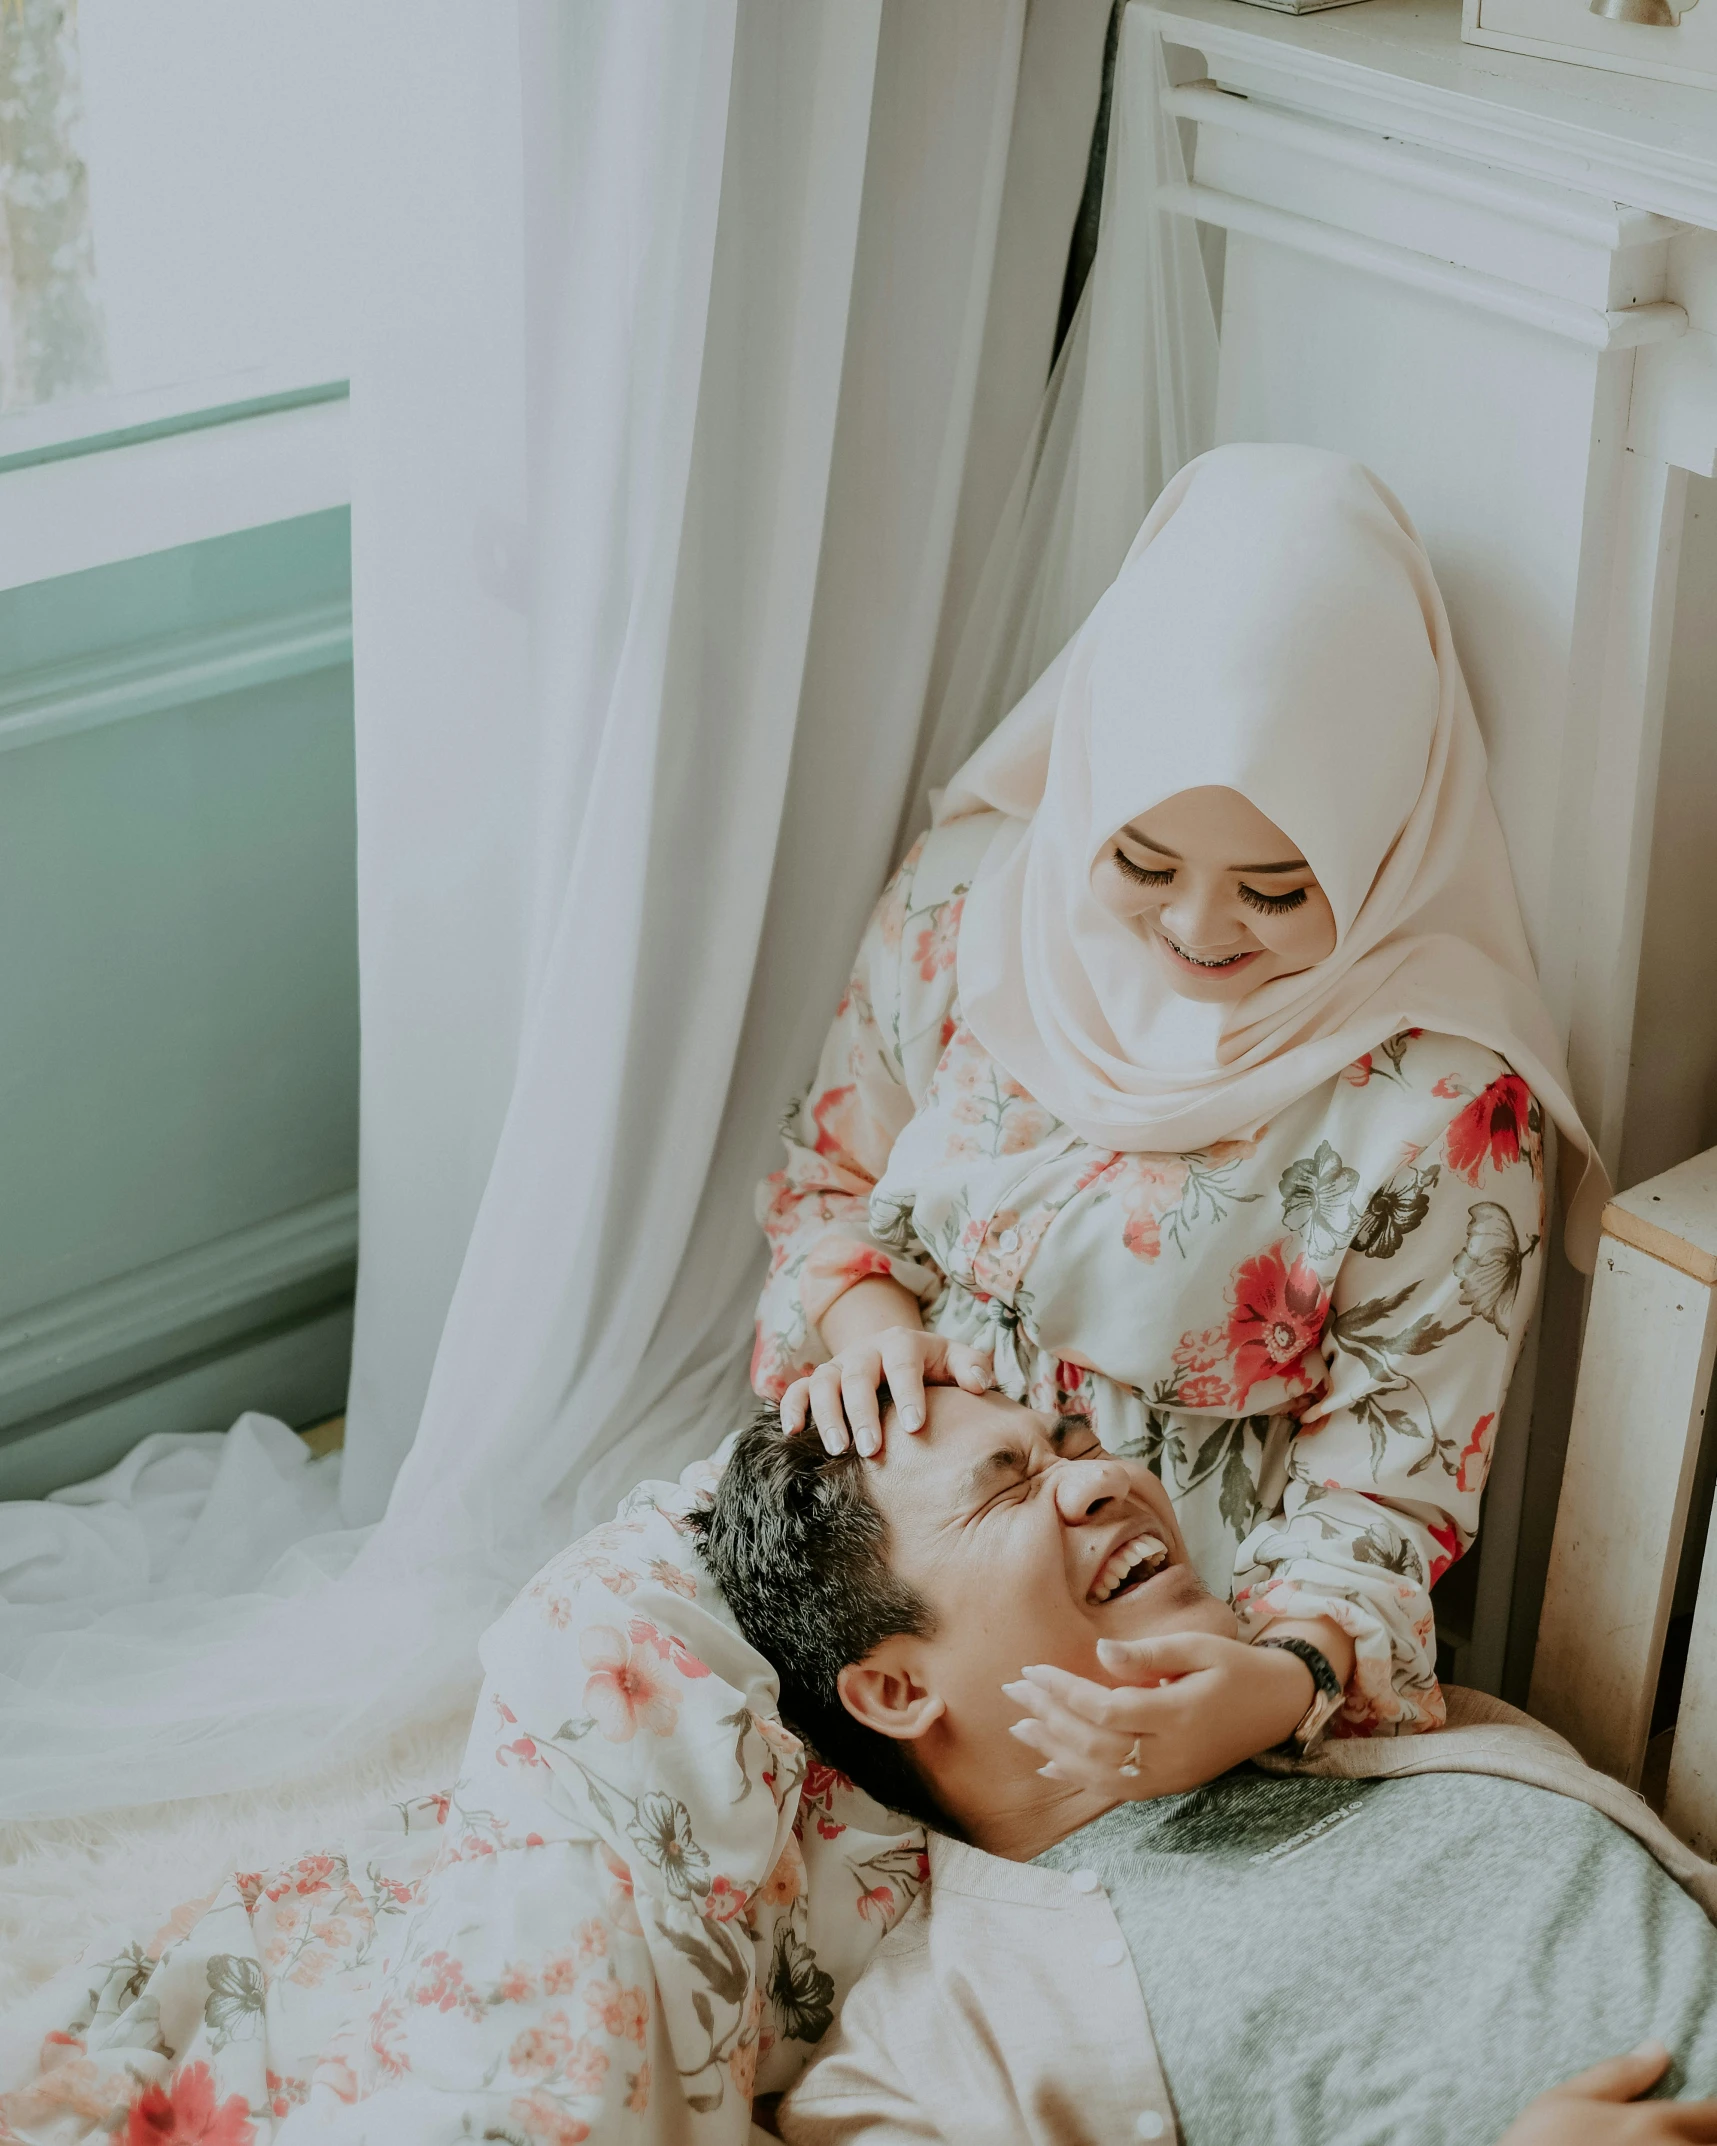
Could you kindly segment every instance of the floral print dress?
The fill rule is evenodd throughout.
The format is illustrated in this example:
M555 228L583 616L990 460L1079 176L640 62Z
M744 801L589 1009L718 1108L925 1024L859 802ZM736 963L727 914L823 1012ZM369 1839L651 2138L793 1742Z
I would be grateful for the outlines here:
M698 1557L686 1516L713 1489L720 1457L631 1492L615 1519L555 1554L482 1640L484 1682L463 1757L444 1788L378 1806L277 1869L245 1871L118 1946L108 1938L32 1996L24 2009L42 2037L33 2060L13 2016L0 2040L0 2146L461 2146L479 2138L511 2146L745 2146L753 2095L791 2086L875 1950L918 1893L927 1865L923 1835L810 1754L778 1718L774 1673L744 1639Z
M832 1302L865 1276L888 1275L916 1294L932 1329L994 1349L999 1386L1037 1408L1089 1412L1109 1449L1148 1460L1172 1494L1191 1553L1208 1585L1232 1598L1253 1631L1277 1616L1329 1616L1354 1639L1357 1660L1339 1727L1351 1735L1421 1730L1442 1723L1430 1587L1473 1540L1499 1411L1539 1283L1544 1222L1543 1114L1526 1085L1496 1053L1467 1040L1405 1029L1261 1127L1190 1154L1118 1153L1089 1145L1010 1078L962 1023L955 968L963 897L998 822L988 814L936 828L910 853L873 914L810 1091L787 1118L787 1165L759 1193L773 1259L759 1310L753 1384L772 1397L828 1354L817 1328Z

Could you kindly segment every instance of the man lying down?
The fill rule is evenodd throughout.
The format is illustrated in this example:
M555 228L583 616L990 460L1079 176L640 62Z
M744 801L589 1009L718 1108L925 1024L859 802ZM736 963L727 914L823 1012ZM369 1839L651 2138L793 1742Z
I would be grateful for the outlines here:
M1234 1637L1235 1619L1190 1566L1169 1499L1148 1467L1107 1455L1083 1421L1046 1419L999 1397L936 1388L924 1437L891 1437L876 1461L780 1434L772 1412L742 1433L700 1531L702 1550L746 1636L777 1668L784 1716L865 1789L931 1824L931 1883L853 1989L836 2030L777 2116L792 2146L851 2139L1080 2142L1180 2138L1189 2146L1357 2146L1361 2143L1717 2139L1717 2104L1613 2108L1585 2098L1528 2103L1606 2054L1656 2037L1673 2053L1662 2093L1717 2091L1717 1936L1699 1899L1717 1904L1717 1873L1679 1847L1636 1799L1582 1766L1557 1738L1486 1700L1488 1722L1410 1739L1342 1743L1282 1774L1249 1764L1192 1793L1131 1800L1128 1737L1104 1727L1098 1642L1175 1635L1170 1659L1195 1676L1198 1648ZM1663 2063L1644 2053L1610 2069L1591 2092L1616 2103L1649 2087ZM1038 1695L1032 1746L1015 1729L1024 1666Z

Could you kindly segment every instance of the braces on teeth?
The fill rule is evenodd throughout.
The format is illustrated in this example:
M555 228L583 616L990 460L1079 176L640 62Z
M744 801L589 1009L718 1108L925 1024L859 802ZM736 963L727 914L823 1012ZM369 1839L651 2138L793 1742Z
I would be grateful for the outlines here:
M1200 967L1213 970L1233 965L1245 957L1250 950L1243 950L1235 955L1215 960L1209 960L1193 955L1164 933L1163 937L1180 958Z

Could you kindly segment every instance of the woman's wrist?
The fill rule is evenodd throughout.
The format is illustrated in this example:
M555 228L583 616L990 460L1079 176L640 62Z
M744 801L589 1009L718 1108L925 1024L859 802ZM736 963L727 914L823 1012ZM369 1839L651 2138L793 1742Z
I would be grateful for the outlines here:
M829 1305L818 1322L823 1340L831 1357L849 1346L892 1329L903 1328L923 1330L922 1308L917 1297L903 1285L886 1276L869 1276L853 1284Z
M1293 1637L1306 1640L1320 1652L1329 1664L1340 1686L1345 1692L1353 1675L1355 1652L1353 1640L1332 1620L1324 1617L1285 1617L1272 1620L1258 1632L1257 1638L1277 1640Z
M1269 1694L1254 1722L1254 1754L1281 1746L1291 1738L1317 1695L1317 1683L1311 1669L1297 1653L1285 1648L1260 1648L1255 1651L1260 1664L1270 1663L1267 1673Z

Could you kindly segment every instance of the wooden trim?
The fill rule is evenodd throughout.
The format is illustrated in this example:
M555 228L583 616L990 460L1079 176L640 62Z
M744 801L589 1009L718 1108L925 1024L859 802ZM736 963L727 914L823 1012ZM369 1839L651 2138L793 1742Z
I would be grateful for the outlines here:
M25 1396L89 1370L91 1386L102 1384L98 1368L145 1348L170 1353L174 1338L326 1276L330 1289L348 1279L357 1244L357 1194L351 1189L206 1243L0 1322L0 1419Z
M1389 36L1364 22L1371 35L1355 41L1352 56L1322 34L1323 17L1291 17L1226 7L1223 0L1158 0L1154 11L1163 41L1202 53L1210 76L1224 87L1280 101L1300 112L1434 149L1704 228L1717 228L1717 187L1708 158L1642 138L1629 139L1604 131L1602 110L1585 112L1601 74L1584 80L1561 67L1540 70L1541 80L1474 79L1471 50L1463 52L1457 24L1451 50L1415 51L1396 61ZM1690 103L1709 93L1689 89L1681 93Z
M0 421L0 474L260 417L349 397L349 382L340 379L260 391L211 403L187 402L183 389L128 397L101 398L71 406L57 404ZM75 429L94 424L100 429Z
M352 616L349 598L216 629L203 629L14 677L0 692L0 752L350 662L352 649Z
M219 1351L163 1366L153 1381L91 1397L86 1405L0 1443L0 1499L34 1499L107 1470L149 1434L225 1432L242 1413L255 1409L292 1424L326 1421L330 1411L343 1406L349 1377L353 1314L348 1300L259 1332L247 1333Z
M0 589L9 589L350 504L347 398L339 397L278 408L200 429L181 429L88 453L14 468L0 476Z
M1163 98L1165 109L1199 124L1276 144L1342 167L1410 186L1418 194L1478 207L1526 225L1611 252L1669 238L1680 228L1674 221L1646 212L1548 189L1542 181L1502 173L1328 120L1311 119L1219 88L1208 80L1172 88Z
M1603 1234L1637 1249L1708 1287L1717 1286L1717 1257L1658 1226L1612 1204L1605 1208L1600 1222Z
M1610 1237L1603 1245L1593 1283L1528 1705L1531 1713L1568 1738L1590 1763L1634 1787L1640 1777L1717 1346L1717 1296L1637 1247Z
M1157 199L1166 211L1185 215L1361 271L1554 334L1588 349L1608 351L1676 338L1687 331L1687 314L1681 306L1664 300L1603 311L1327 224L1196 183L1162 187Z

